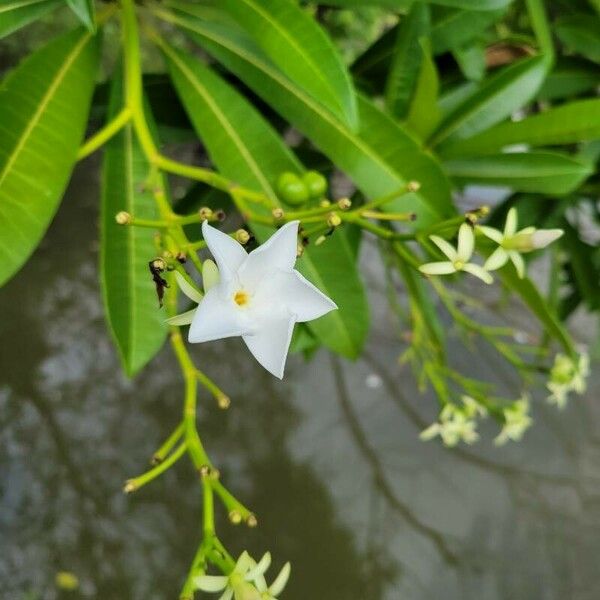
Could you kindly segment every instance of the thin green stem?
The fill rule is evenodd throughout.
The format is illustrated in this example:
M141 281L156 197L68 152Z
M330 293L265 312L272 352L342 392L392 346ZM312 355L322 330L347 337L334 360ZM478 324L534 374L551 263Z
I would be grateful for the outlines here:
M136 491L140 488L156 478L172 466L182 457L186 450L187 444L183 442L169 455L163 461L153 468L140 476L127 480L124 489L125 492L130 493Z
M152 457L151 462L156 465L164 461L165 458L179 440L183 435L184 431L183 423L180 423L165 441L155 452Z
M124 107L118 114L87 140L80 148L77 154L77 160L81 160L94 152L102 146L122 129L131 119L131 111L128 107Z

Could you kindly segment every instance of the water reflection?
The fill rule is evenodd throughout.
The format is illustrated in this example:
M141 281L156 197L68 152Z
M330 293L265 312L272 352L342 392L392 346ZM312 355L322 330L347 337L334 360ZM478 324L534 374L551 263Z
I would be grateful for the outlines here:
M210 398L203 398L201 424L207 445L228 482L259 515L260 527L254 531L221 525L225 540L233 549L272 550L277 560L292 560L294 574L285 597L290 600L509 599L594 599L600 597L596 568L600 547L599 409L591 402L599 388L597 377L587 398L574 402L564 414L536 404L537 425L522 444L497 450L487 441L473 448L450 451L418 441L417 434L433 417L433 405L417 394L409 374L399 369L396 360L400 350L383 297L380 272L371 275L374 329L366 356L354 365L322 354L309 364L294 356L283 384L257 369L241 345L232 340L193 348L195 357L235 399L228 413L219 412ZM167 350L133 384L122 376L105 330L97 280L96 226L95 163L89 160L78 172L46 242L25 269L2 291L0 330L0 598L9 600L79 598L150 600L174 599L198 540L200 494L191 468L183 461L158 481L129 498L120 493L122 481L142 470L155 448L179 420L182 382ZM457 356L456 361L501 380L509 389L515 385L483 347ZM63 569L76 573L81 583L77 593L58 592L54 585L55 574Z

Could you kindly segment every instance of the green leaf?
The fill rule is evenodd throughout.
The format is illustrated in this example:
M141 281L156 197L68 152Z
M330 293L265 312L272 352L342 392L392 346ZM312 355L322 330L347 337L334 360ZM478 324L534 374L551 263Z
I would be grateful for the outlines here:
M157 297L148 266L156 252L153 229L123 226L116 223L115 216L119 211L125 211L139 218L157 219L154 197L150 192L142 190L150 168L137 141L132 125L128 125L110 140L105 147L102 171L101 228L101 281L105 311L112 335L119 352L124 371L130 376L135 375L160 349L166 337L167 328L164 321L167 316L159 308ZM112 85L108 119L117 114L123 105L124 97L121 70L117 69Z
M421 38L420 43L420 50L423 57L416 87L410 106L409 114L406 123L407 127L421 139L426 139L436 127L441 115L438 103L439 80L436 66L433 60L427 38Z
M476 91L445 117L431 143L437 145L446 140L453 141L469 137L501 121L528 102L536 93L541 85L545 76L547 68L546 59L542 56L536 56L519 61L507 67L483 82Z
M470 80L480 81L484 77L486 69L485 49L482 45L475 42L469 45L456 47L452 51L455 59L465 77Z
M427 6L420 2L413 5L408 15L401 20L397 30L396 42L386 83L385 94L386 105L390 114L401 119L406 116L419 74L422 57L422 52L419 39L427 33L429 16Z
M555 24L555 30L557 35L561 41L568 49L585 57L597 63L600 63L600 18L589 15L575 15L558 19Z
M461 185L469 183L479 183L489 185L506 186L516 191L552 194L550 195L565 194L571 192L593 172L592 167L563 154L547 152L529 152L527 153L511 153L450 160L443 162L447 172Z
M327 0L327 6L334 6L342 8L361 8L365 6L377 6L400 12L407 11L413 4L420 0Z
M492 10L488 11L451 9L445 7L434 10L432 14L432 20L431 37L434 54L440 54L452 49L465 46L477 37L486 29L502 17L506 10Z
M95 11L94 2L93 0L67 0L67 2L80 21L92 32L96 31Z
M202 139L212 160L221 173L244 186L264 192L278 205L274 184L281 173L287 171L301 173L303 168L277 134L248 101L195 58L169 46L163 48L175 86L197 132ZM369 312L364 291L349 244L342 231L338 231L319 247L308 246L296 267L311 281L338 304L339 309L309 323L309 328L328 348L342 355L354 358L360 353L367 333ZM272 229L253 226L259 237L266 237L272 233Z
M595 89L600 81L600 68L592 63L587 61L573 58L560 58L554 68L547 77L537 96L538 100L551 100L562 99L572 97Z
M339 55L329 38L308 13L300 8L290 0L223 0L220 4L248 33L285 75L308 92L355 130L358 125L358 118L355 93L348 73Z
M361 128L359 134L354 133L279 71L250 40L216 24L183 17L173 17L173 21L189 30L193 38L262 97L276 110L310 138L317 147L347 173L366 196L373 198L396 191L411 180L419 180L422 185L418 193L406 195L386 205L392 210L417 212L417 226L425 226L455 211L451 202L449 184L437 162L431 155L423 151L419 145L403 128L366 99L359 97L359 104Z
M76 154L83 136L98 65L99 43L86 30L76 30L54 40L27 58L4 80L0 89L0 233L0 285L7 281L22 265L40 242L56 210L76 160Z
M532 146L540 146L566 144L572 144L587 140L593 140L600 137L600 99L587 99L559 106L536 115L531 116L520 121L503 123L467 140L463 140L444 148L443 156L473 155L484 153L493 153L504 146L523 143Z
M62 4L62 0L10 0L3 2L0 6L0 39L16 31L22 27L48 13Z

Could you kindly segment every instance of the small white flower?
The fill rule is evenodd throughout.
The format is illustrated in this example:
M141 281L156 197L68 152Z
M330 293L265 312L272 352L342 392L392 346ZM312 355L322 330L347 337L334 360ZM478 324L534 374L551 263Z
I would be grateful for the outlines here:
M430 236L431 240L449 260L445 261L428 263L421 265L418 269L423 273L429 275L439 275L455 273L461 271L465 271L477 277L486 283L491 284L493 280L492 276L482 267L473 263L469 262L473 254L474 248L474 235L471 226L464 222L459 228L458 237L458 243L456 249L444 239L434 235Z
M497 445L502 445L510 440L517 441L521 440L526 430L530 427L533 422L529 414L529 408L530 406L529 399L525 394L522 397L503 409L503 413L505 421L503 426L499 434L493 442Z
M550 379L547 384L547 388L551 393L546 400L561 409L565 407L569 393L573 391L578 394L583 394L586 389L586 380L589 374L589 356L584 352L579 355L577 362L574 361L568 356L561 354L556 355L554 364L550 372Z
M292 567L288 561L281 570L273 582L269 587L267 584L264 575L262 574L257 575L253 580L256 587L260 594L261 600L277 600L277 596L279 596L284 589L288 581Z
M420 433L420 439L426 441L430 440L439 435L446 446L451 447L455 446L462 441L468 444L473 444L480 438L476 430L477 423L474 418L473 407L465 405L461 407L448 403L444 407L440 413L439 418L439 422L434 423Z
M249 254L236 240L204 222L202 226L203 236L218 266L219 278L216 282L214 273L204 274L206 294L193 314L188 340L193 344L225 338L241 336L250 351L261 365L278 378L282 378L292 334L295 323L314 320L337 308L336 304L294 269L296 258L298 221L289 222L272 235L267 241Z
M521 254L544 248L562 236L564 232L560 229L539 230L534 227L528 227L517 232L518 216L514 207L508 211L503 233L489 226L477 226L479 231L500 245L489 257L483 267L487 270L496 270L502 267L510 260L513 264L520 278L525 276L525 264Z

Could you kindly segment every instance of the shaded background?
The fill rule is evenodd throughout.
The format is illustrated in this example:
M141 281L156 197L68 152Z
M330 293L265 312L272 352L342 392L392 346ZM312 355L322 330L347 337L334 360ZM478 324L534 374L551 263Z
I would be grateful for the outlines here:
M286 559L293 563L293 576L284 595L285 600L540 599L594 600L600 597L598 566L600 551L600 415L596 402L600 378L592 376L588 396L573 399L563 413L545 405L543 389L534 395L535 425L523 442L496 449L490 441L498 429L490 424L482 428L483 441L474 447L451 450L418 440L418 431L435 418L435 401L417 394L411 373L396 362L404 346L395 316L389 313L374 248L367 244L361 252L370 291L373 324L366 355L355 363L334 359L322 351L308 364L298 356L291 356L283 383L259 369L238 339L194 346L194 358L234 399L228 412L219 411L207 395L200 397L200 431L227 484L259 515L259 529L232 528L221 512L218 528L233 551L273 552L276 570ZM91 598L106 600L175 600L200 537L201 495L192 467L185 458L159 480L129 497L120 492L124 480L145 470L149 457L180 419L183 383L168 348L133 382L124 379L103 320L97 268L98 164L94 157L78 167L57 218L32 260L0 293L0 596L3 600ZM515 398L520 392L505 364L482 346L469 353L458 344L449 351L458 367L497 381ZM58 591L53 582L57 571L72 571L81 581L75 592ZM512 319L528 327L529 317L510 309ZM584 316L575 335L582 339L589 324Z

